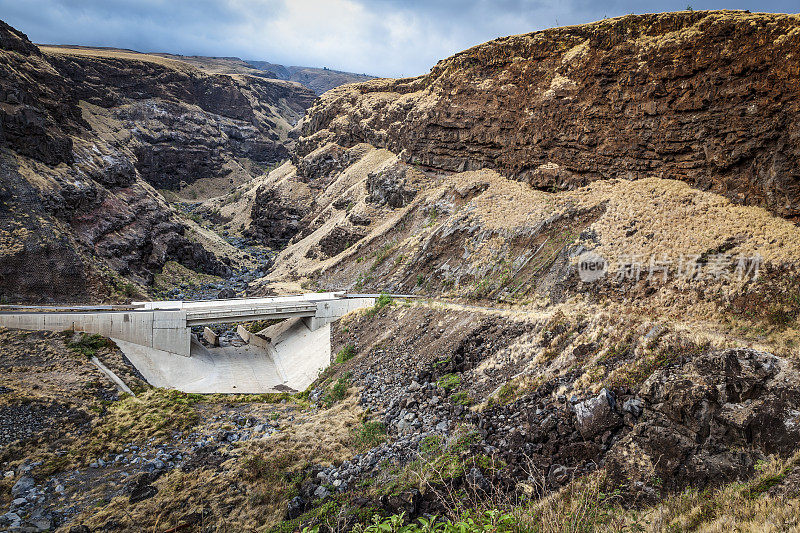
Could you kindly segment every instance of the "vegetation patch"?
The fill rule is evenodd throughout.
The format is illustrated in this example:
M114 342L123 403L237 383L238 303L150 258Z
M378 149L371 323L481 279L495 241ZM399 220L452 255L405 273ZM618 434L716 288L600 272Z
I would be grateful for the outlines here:
M752 323L760 323L763 328L780 331L797 324L798 317L800 317L800 277L784 271L776 278L768 274L750 287L746 293L742 293L733 300L728 307L728 313L736 320L740 321L744 320L744 329L753 329Z
M437 386L449 393L454 390L461 386L461 377L456 374L449 373L442 376L437 380Z
M466 391L463 391L452 394L450 397L451 402L458 405L469 406L474 405L475 401Z
M390 295L386 294L381 294L376 300L375 304L364 312L364 316L369 318L373 317L380 311L384 308L393 304L393 299Z
M158 440L169 438L173 432L185 431L195 426L199 418L193 406L198 401L196 397L175 390L151 389L137 397L127 396L109 405L105 415L100 418L98 424L93 428L89 448L96 453L107 454L111 452L117 452L130 442L136 442L152 438ZM81 453L89 451L84 447Z
M664 339L654 349L645 349L644 354L630 362L620 366L610 373L607 379L605 387L638 387L655 372L672 364L678 364L683 361L690 360L710 349L710 342L705 342L699 344L681 337L671 336Z
M379 421L365 421L353 431L353 446L360 451L364 451L376 447L386 440L387 430L385 424Z
M79 338L76 339L72 338L66 342L67 347L72 351L83 356L88 357L96 356L99 351L105 348L112 348L116 345L111 340L98 334L93 334L81 333Z
M356 354L356 347L352 344L348 344L341 349L340 349L336 356L335 361L336 364L341 364L348 361L353 358Z
M365 526L360 524L352 530L357 533L462 533L509 532L518 530L518 523L513 515L509 513L503 513L497 510L489 510L477 516L468 516L455 520L440 520L436 517L421 517L407 524L404 513L396 514L384 518L379 515L375 515L371 524ZM314 528L311 533L318 533L318 528Z
M248 332L255 334L269 327L282 321L282 319L276 319L272 320L260 320L251 322L243 323L243 325Z
M392 253L396 247L396 243L387 243L382 246L373 254L374 260L370 267L370 271L373 272L382 264L383 264L386 260Z
M217 283L221 281L221 277L200 273L192 270L175 261L168 261L163 266L161 272L154 277L153 285L153 289L156 294L168 292L176 287L189 288L197 287L204 284Z
M324 396L322 400L323 405L329 407L338 402L346 398L351 381L349 372L346 372L345 374L338 378L336 382L332 385L328 391Z

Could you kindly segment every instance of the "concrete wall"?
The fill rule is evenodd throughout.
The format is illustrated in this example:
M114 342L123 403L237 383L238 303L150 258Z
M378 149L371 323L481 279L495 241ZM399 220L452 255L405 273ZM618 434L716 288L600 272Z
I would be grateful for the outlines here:
M356 298L338 299L318 302L316 316L304 319L306 324L309 329L313 330L317 329L338 319L350 312L363 308L373 306L376 300L374 297L365 297L361 298Z
M275 364L282 380L285 385L299 391L306 389L317 377L321 371L330 365L331 352L330 335L330 324L325 324L314 330L310 329L306 324L304 319L290 319L265 329L261 334L271 340L266 347L270 357Z
M191 342L190 331L186 326L185 311L121 311L119 312L85 313L18 313L0 314L0 326L28 330L40 330L59 331L70 330L102 335L109 338L118 339L160 349L188 357L190 353Z

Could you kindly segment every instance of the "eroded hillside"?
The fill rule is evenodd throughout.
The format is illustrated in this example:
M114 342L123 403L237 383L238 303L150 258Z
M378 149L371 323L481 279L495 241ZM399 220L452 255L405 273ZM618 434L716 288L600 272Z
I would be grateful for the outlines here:
M128 298L146 291L167 262L173 261L193 271L226 277L242 260L242 253L222 240L183 220L158 191L191 199L220 193L263 173L266 167L285 158L292 143L288 133L315 96L297 84L244 76L211 75L177 61L120 52L48 47L43 53L21 33L4 24L0 28L2 47L2 134L0 190L2 195L2 250L0 254L0 298L7 302L76 302Z

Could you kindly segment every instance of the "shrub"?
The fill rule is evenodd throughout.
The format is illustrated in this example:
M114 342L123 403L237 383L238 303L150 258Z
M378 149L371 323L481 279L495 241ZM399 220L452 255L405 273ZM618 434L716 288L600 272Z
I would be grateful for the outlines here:
M350 374L348 372L337 380L323 399L323 402L326 407L330 407L335 403L342 400L347 397L347 393L350 383Z
M426 455L434 453L440 450L444 444L444 439L439 435L429 435L423 439L419 446L419 452Z
M395 247L394 243L387 243L374 253L374 261L370 268L370 271L375 271L391 254Z
M356 354L356 347L352 344L348 344L339 351L336 356L335 361L336 364L340 364L348 361L353 358Z
M389 294L382 293L376 300L374 306L366 311L365 316L372 317L376 315L379 311L393 303L393 299Z
M353 437L355 447L360 450L366 450L377 446L386 440L386 427L381 421L369 421L364 423L355 430Z
M271 326L280 322L280 319L268 319L264 320L259 320L247 323L244 324L246 329L251 333L255 334Z
M468 393L464 391L462 391L452 395L450 398L453 403L465 406L471 406L474 402L474 398L470 397Z
M67 347L72 351L87 357L94 357L100 349L113 346L113 342L106 338L98 334L94 334L90 335L82 332L80 338L76 340L71 340L67 341Z
M461 379L458 375L450 373L452 374L446 374L441 377L437 380L437 385L448 393L456 388L460 387L461 383Z

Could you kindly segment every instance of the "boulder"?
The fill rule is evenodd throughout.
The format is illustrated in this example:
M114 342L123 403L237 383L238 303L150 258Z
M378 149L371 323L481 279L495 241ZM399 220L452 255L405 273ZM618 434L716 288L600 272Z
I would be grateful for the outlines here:
M35 482L33 478L28 476L23 476L14 484L11 490L11 493L14 498L22 497L35 487Z
M406 164L398 163L381 170L369 173L367 177L367 190L368 194L367 201L381 205L388 205L393 208L399 208L405 206L415 197L416 191L407 189L405 186L406 173L408 168Z
M614 409L615 401L613 394L604 388L596 397L577 403L574 407L576 418L576 425L582 436L588 440L607 431L612 431L620 426L622 422L621 418Z
M217 295L217 299L232 299L237 297L236 293L233 289L229 288L225 288L220 291Z
M287 520L291 520L296 518L300 516L303 512L305 507L305 501L301 497L297 496L288 502L287 511Z

